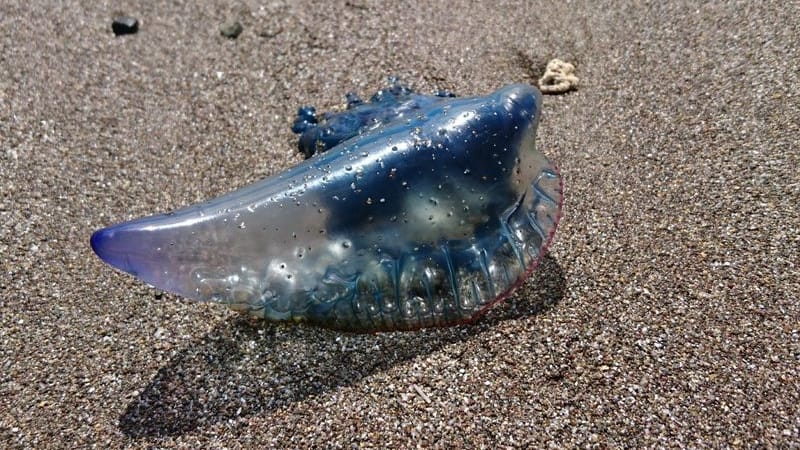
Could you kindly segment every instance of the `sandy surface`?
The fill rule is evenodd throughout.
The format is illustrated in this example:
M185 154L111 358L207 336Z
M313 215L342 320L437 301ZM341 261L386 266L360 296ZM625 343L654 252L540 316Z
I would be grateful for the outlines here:
M0 447L325 447L666 446L800 447L800 174L800 8L796 2L731 2L701 5L682 2L525 2L491 6L451 0L435 6L352 0L323 8L264 2L59 2L0 2ZM565 216L545 264L512 299L473 326L415 333L356 336L309 328L254 324L214 305L198 305L154 290L100 263L88 246L89 233L101 226L206 199L285 169L300 160L289 129L296 106L312 103L324 110L341 104L348 89L368 95L394 73L423 92L444 87L462 95L488 92L508 82L534 82L554 56L575 64L582 82L578 92L545 98L539 144L562 167L566 188ZM139 34L115 38L109 24L118 11L141 19ZM245 27L237 41L221 37L218 26L237 16Z

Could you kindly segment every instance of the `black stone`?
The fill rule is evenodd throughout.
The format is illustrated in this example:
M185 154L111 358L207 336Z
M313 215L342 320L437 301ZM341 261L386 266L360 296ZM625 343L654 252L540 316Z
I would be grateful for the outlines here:
M232 21L224 24L220 27L220 33L224 36L231 39L235 39L243 32L243 27L240 22L236 21Z
M119 36L120 35L133 34L137 32L139 24L137 19L132 17L126 16L121 16L116 18L115 18L112 24L112 29L115 35Z

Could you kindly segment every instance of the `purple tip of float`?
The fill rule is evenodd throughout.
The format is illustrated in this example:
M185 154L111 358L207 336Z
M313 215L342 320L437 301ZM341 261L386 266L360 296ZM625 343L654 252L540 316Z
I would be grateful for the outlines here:
M130 230L125 230L125 224L122 224L101 229L94 232L91 237L90 242L92 248L96 255L106 263L119 270L141 278L142 266L145 261L144 255L142 253L143 248L140 241L138 246L136 242L140 240L140 236L133 236L139 234Z
M125 255L117 249L115 249L114 234L114 227L99 229L93 233L90 240L91 247L97 256L106 263L120 270L130 273L130 266L126 261L127 259Z
M172 233L163 229L171 225L167 215L158 215L122 223L97 230L91 235L90 242L92 249L100 259L114 268L132 275L153 286L163 290L176 293L192 298L192 291L185 289L184 280L175 273L181 270L179 259L170 251L175 240Z
M90 243L93 250L101 260L117 269L138 277L153 284L151 273L154 259L152 242L148 239L144 231L131 222L127 222L98 230L93 233L90 239Z

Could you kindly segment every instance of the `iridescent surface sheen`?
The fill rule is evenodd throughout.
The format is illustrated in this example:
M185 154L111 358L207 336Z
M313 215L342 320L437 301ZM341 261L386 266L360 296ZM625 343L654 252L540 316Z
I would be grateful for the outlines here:
M556 169L534 145L541 102L539 91L527 85L510 85L486 96L464 98L419 95L396 83L365 102L350 94L348 111L317 118L311 108L301 108L294 130L301 135L300 146L307 154L325 151L282 173L213 200L166 214L139 219L99 230L91 238L92 247L104 261L155 286L200 301L215 301L269 320L306 322L351 331L397 330L450 325L470 320L519 285L537 264L556 230L562 199L561 179Z

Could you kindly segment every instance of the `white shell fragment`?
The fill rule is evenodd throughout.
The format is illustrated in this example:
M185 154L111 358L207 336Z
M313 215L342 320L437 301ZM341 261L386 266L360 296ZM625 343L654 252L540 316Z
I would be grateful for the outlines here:
M557 59L553 59L547 64L544 75L539 79L539 88L543 94L560 94L577 89L579 79L575 74L575 68L573 64Z

